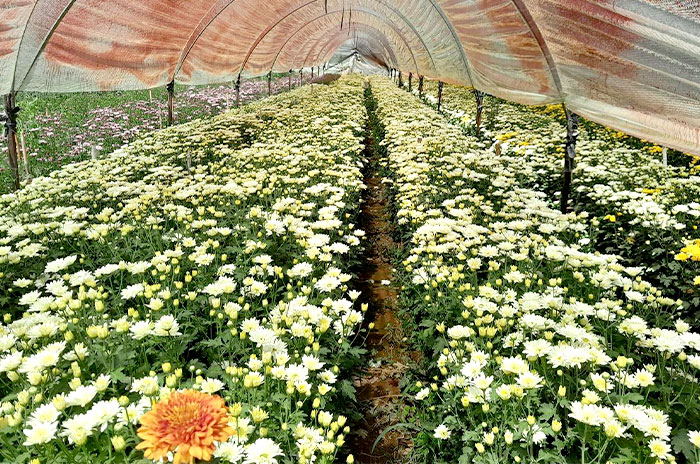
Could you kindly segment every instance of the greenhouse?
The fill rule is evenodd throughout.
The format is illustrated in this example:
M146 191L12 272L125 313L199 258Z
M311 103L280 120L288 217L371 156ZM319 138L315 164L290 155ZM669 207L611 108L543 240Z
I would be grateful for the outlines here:
M0 187L0 463L17 464L223 464L430 464L627 464L700 463L700 3L694 0L197 0L187 3L170 0L7 0L0 3L0 93L3 97Z

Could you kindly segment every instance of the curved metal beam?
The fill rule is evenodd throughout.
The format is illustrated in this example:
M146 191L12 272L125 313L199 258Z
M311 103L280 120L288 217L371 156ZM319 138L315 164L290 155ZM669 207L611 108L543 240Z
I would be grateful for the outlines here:
M374 37L368 33L373 31L359 31L367 36L363 36L359 39L366 43L367 47L372 48L372 40L378 41L385 51L378 54L374 54L368 58L375 62L380 63L378 60L382 60L381 63L385 65L393 63L395 66L397 63L396 58L389 56L387 57L384 52L394 54L393 49L389 48L387 50L387 45L381 42L382 37ZM318 61L329 61L337 51L338 46L343 45L341 43L334 48L331 48L326 51L328 44L324 46L314 59ZM357 53L358 38L357 37L357 28L355 31L355 52Z
M429 48L418 31L408 18L406 17L393 7L381 0L371 0L390 9L394 13L403 21L416 36L425 50L436 72L438 71L435 61ZM283 21L293 14L305 7L315 2L313 0L298 7L280 19L274 24L266 29L256 40L249 50L241 66L239 74L243 71L250 57L259 43L263 40L268 33ZM361 7L361 9L355 11L374 11ZM326 8L325 13L328 14L330 13ZM343 10L335 10L339 12ZM392 26L392 28L396 30L396 28ZM373 14L377 17L376 13ZM401 38L406 42L405 39Z
M363 24L359 24L355 26L351 26L354 33L355 47L355 51L357 51L358 32L364 35L359 40L365 41L369 44L371 40L376 41L382 48L376 56L380 59L382 59L385 64L388 63L398 64L395 53L390 44L383 42L387 40L385 36L378 30L370 28ZM329 53L324 56L324 52L331 41L327 42L313 60L324 62L329 60L333 55ZM306 66L308 59L308 55L307 57L302 65ZM335 54L336 49L330 50ZM361 29L356 26L364 26ZM322 60L318 60L321 56ZM338 46L343 44L341 42Z
M207 29L227 8L237 0L225 0L218 2L207 11L207 14L200 20L195 28L190 35L186 44L181 53L173 73L170 77L170 81L174 81L176 76L181 69L190 52L194 47L196 43L202 35ZM215 11L218 10L208 21L206 20L212 11ZM206 21L206 25L202 26Z
M382 38L386 40L386 37L382 35L380 31L368 25L360 23L356 25L365 26L361 29L358 29L357 26L351 26L356 34L359 30L368 35L371 39L376 41L383 47L385 52L391 55L387 61L386 56L384 56L386 62L394 61L394 65L398 65L395 53L391 47L391 46L383 42ZM336 43L336 39L341 39L340 35L345 35L346 31L339 31L327 39L329 39L322 47L316 55L315 59L321 56L325 56L324 52L329 45ZM318 38L314 37L310 37L303 43L305 45L313 41L317 42L310 48L301 66L305 67L314 48L323 38ZM296 63L296 55L292 62L294 66ZM298 49L301 50L305 49L305 46ZM348 39L343 37L343 42ZM341 41L336 47L343 43ZM375 36L369 33L378 34ZM368 40L366 37L364 40Z
M70 0L63 9L58 17L51 26L36 52L29 66L19 82L19 86L21 87L24 81L29 74L36 63L40 55L47 45L50 39L75 2L77 0ZM39 2L37 1L34 5L25 25L15 59L15 66L13 70L13 74L11 88L13 92L15 90L17 67L19 60L20 54L24 40L25 34L35 10Z
M463 47L450 20L447 17L444 12L437 4L435 0L429 0L435 9L441 17L448 28L457 46L459 51L470 81L473 87L475 88L473 79L471 74L469 62Z
M306 27L314 22L325 18L335 14L342 13L342 10L338 10L334 11L330 11L308 21L304 24L291 35L287 39L278 50L272 63L269 69L273 69L280 54L287 45L289 41L302 31ZM398 36L404 43L411 56L416 72L420 72L412 49L409 45L408 42L404 36L395 26L380 15L374 12L362 10L361 11L377 18L381 21L389 26Z
M563 92L560 77L552 55L540 31L528 9L522 0L511 0L511 2L519 13L523 20L529 28L539 47L547 63L554 82L558 91L560 99L563 99Z

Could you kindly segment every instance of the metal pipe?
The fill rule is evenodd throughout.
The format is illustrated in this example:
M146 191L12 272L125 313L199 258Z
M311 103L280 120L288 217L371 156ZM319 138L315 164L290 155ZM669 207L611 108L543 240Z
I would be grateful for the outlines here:
M574 168L575 154L576 144L579 133L578 129L579 121L579 116L570 111L563 105L566 116L567 124L567 132L565 150L563 180L563 185L561 195L561 202L560 207L563 214L567 213L569 209L568 203L570 192L572 176L572 172Z

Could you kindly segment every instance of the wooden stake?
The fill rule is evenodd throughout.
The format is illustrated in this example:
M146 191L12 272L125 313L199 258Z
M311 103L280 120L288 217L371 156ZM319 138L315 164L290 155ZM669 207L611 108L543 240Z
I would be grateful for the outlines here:
M399 88L403 88L402 73L400 70L398 73L398 86Z
M423 90L424 78L423 76L419 76L419 87L418 85L419 96L422 97L423 95Z
M167 84L166 88L168 93L168 126L172 126L174 123L174 80Z
M570 193L572 174L574 167L576 140L578 136L578 126L579 120L578 115L571 112L564 106L567 122L567 132L565 150L563 187L562 187L560 207L563 214L568 213L568 201Z
M24 134L23 132L20 133L21 147L23 157L24 167L26 177L30 177L30 173L28 163L28 158Z
M408 90L410 94L412 91L412 74L413 73L409 72L408 83Z
M443 88L443 82L441 81L439 81L438 86L438 99L437 110L439 114L441 111L441 103Z
M13 175L13 185L15 190L20 189L20 183L18 165L18 155L17 157L18 147L16 133L16 117L20 109L16 106L15 93L13 92L4 96L4 106L5 114L4 118L5 128L5 135L7 136L8 144L8 158L10 169Z
M240 87L241 77L239 73L235 86L236 98L236 106L237 108L240 107Z
M476 101L477 106L476 119L476 130L477 136L480 136L481 131L482 115L483 107L484 93L474 88L474 93Z
M269 71L267 76L268 96L271 96L271 71Z

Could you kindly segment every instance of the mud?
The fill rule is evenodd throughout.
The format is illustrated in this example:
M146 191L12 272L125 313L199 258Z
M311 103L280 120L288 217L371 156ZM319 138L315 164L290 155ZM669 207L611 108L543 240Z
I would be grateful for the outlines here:
M390 427L403 421L406 406L402 401L399 383L407 370L411 355L406 348L402 326L397 316L397 291L394 285L391 258L392 251L399 245L393 241L393 228L389 211L389 191L378 170L378 155L373 138L368 137L365 142L365 154L368 160L365 176L366 189L363 194L362 212L359 225L367 234L364 261L359 269L358 278L363 301L369 304L365 324L374 323L365 344L369 354L367 366L354 380L360 411L364 416L363 420L355 425L353 434L349 438L349 450L354 456L357 463L372 464L405 462L411 448L410 434L399 428L386 432Z

